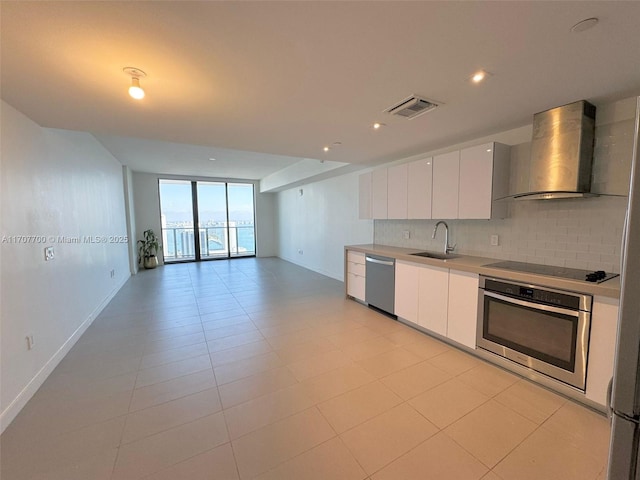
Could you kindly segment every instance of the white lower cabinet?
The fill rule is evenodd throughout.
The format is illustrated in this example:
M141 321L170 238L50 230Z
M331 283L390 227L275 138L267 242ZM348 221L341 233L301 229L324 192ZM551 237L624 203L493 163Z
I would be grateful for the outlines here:
M451 270L449 277L448 318L447 333L447 337L454 341L475 350L476 346L477 317L478 313L478 298L479 278L478 274Z
M397 316L414 323L418 323L418 307L419 287L420 271L421 267L400 261L396 261L395 272L395 298L394 309Z
M395 272L395 313L402 319L445 337L456 343L475 350L477 329L479 274L396 260ZM607 405L607 389L613 375L615 355L619 301L609 297L594 296L588 355L588 368L585 397L589 400L603 407Z
M448 303L447 301L449 288L448 283L449 270L441 268L428 266L420 268L419 294L418 307L418 324L422 327L446 337L447 331L447 317Z
M607 404L607 390L609 382L613 375L616 343L619 303L617 299L595 296L593 305L588 358L588 366L586 384L586 398L604 406Z
M365 301L366 273L365 253L349 251L347 253L347 270L346 283L347 295L348 295L364 302Z
M444 336L447 332L448 269L396 261L395 298L395 313L403 319L419 325L424 328Z

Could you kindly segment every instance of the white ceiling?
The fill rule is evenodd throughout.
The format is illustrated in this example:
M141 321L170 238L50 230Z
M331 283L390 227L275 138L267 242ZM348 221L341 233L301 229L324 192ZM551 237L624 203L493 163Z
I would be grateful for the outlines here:
M533 113L584 98L597 104L640 94L639 1L398 2L392 1L330 2L198 2L176 1L115 2L1 1L1 97L43 126L92 132L124 163L136 170L259 179L301 159L319 159L373 165L528 124ZM412 120L393 117L381 111L413 93L445 103L438 109ZM121 70L127 66L139 67L149 75L141 82L148 96L138 103L126 95L129 79ZM569 32L572 24L594 15L601 20L596 27L579 34ZM484 84L472 85L467 78L480 67L494 74ZM325 155L322 146L338 141L343 143ZM376 133L369 126L376 120L388 125Z

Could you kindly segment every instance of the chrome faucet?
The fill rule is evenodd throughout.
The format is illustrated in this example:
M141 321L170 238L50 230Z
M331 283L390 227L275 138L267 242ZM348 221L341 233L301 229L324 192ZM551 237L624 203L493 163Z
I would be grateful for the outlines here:
M455 250L456 244L452 245L454 246L449 246L449 229L447 223L443 221L438 221L435 226L434 231L433 229L432 239L435 239L438 228L440 224L443 224L445 228L445 238L444 251L445 255L449 254Z

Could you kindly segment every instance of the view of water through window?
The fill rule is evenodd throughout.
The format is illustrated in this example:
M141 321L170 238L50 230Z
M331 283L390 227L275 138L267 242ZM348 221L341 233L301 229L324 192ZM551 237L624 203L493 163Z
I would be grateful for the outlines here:
M160 196L163 252L165 262L246 256L255 255L255 234L254 189L253 184L236 183L171 180L162 179L159 183ZM197 237L194 226L196 215L198 220Z

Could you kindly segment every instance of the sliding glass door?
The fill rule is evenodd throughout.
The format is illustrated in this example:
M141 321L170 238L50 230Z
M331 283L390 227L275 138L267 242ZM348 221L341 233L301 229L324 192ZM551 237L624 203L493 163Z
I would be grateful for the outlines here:
M249 184L229 183L227 187L228 195L227 208L228 214L229 236L230 252L230 256L248 256L255 255L254 200L253 184Z
M202 260L248 256L255 256L255 237L254 184L196 181L159 180L161 212L163 231L163 239L165 262ZM179 203L181 211L190 209L189 220L186 214L177 214L172 210ZM179 196L176 192L177 186L181 187ZM185 208L187 196L189 205Z
M192 185L190 181L172 180L160 180L159 185L162 234L162 250L165 262L196 260L196 250L194 232L194 224L192 196Z
M201 242L200 247L201 259L218 258L229 258L229 246L227 230L226 183L210 182L197 182L197 192L198 222Z

